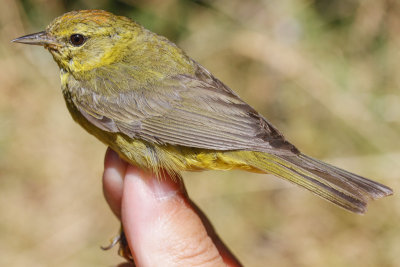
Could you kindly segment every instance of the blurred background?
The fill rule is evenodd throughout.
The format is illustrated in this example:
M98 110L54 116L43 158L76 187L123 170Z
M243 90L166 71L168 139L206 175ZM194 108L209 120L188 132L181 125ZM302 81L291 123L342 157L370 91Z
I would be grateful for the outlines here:
M59 0L2 0L0 17L0 266L114 266L123 260L116 255L116 248L106 252L100 250L118 231L119 223L108 208L102 194L101 179L105 147L73 122L65 106L60 89L59 72L49 53L41 48L9 43L15 37L42 30L57 16L74 9L100 8L132 18L148 28L171 39L238 93L241 97L264 115L304 152L349 170L384 183L398 192L400 188L400 3L395 0L283 0L279 1L257 0L141 0ZM205 172L184 174L189 194L211 219L222 238L245 266L397 266L400 253L400 203L398 194L370 204L368 213L363 216L351 214L320 199L312 194L271 176L234 172Z

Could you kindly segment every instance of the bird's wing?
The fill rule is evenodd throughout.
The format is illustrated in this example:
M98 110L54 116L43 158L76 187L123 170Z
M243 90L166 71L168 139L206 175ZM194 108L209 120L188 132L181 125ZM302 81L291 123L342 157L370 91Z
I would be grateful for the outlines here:
M83 116L94 125L106 131L120 132L132 138L140 138L149 142L176 145L214 150L252 150L283 154L297 152L296 148L285 140L279 132L257 112L243 101L230 89L214 77L204 68L199 65L195 75L182 75L166 78L156 84L148 84L145 89L135 85L135 80L127 77L119 72L112 73L107 76L99 75L90 83L85 83L74 80L69 80L68 87L72 93L72 100Z

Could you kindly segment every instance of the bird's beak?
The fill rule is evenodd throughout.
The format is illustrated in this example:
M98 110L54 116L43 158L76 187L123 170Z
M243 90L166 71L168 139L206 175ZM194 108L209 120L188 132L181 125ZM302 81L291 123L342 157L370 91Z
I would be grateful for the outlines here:
M46 47L51 47L58 46L57 40L49 35L46 31L43 31L31 34L20 37L13 40L10 42L14 42L32 45L40 45Z

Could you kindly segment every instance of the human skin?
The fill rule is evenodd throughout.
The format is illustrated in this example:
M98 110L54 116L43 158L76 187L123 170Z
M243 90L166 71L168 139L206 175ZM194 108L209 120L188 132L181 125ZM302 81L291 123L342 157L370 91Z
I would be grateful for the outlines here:
M175 181L166 175L160 180L153 174L140 169L125 162L112 150L108 149L105 158L103 181L103 188L105 197L113 213L121 220L129 246L137 266L242 266L217 235L208 219L190 199L181 180Z

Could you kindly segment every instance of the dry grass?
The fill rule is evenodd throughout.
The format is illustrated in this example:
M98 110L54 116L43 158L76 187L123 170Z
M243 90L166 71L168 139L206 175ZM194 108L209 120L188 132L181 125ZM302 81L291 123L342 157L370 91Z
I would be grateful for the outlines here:
M38 0L26 1L6 0L0 12L0 185L0 266L112 266L121 261L114 252L101 252L99 246L104 244L118 231L118 223L106 206L101 190L102 159L106 148L71 121L60 92L57 66L43 49L10 44L9 40L24 34L40 30L54 17L71 8L106 8L135 18L146 26L173 39L191 55L236 91L284 132L288 138L304 151L342 167L382 182L399 191L400 160L399 125L400 111L400 34L400 6L395 0L333 1L254 1L226 0L210 1L211 7L195 4L190 1L118 1L70 1L66 7L62 1ZM365 216L353 215L319 199L313 195L270 176L245 174L241 172L185 173L185 179L190 195L208 215L223 239L246 266L396 266L400 252L400 204L398 195L373 203Z

